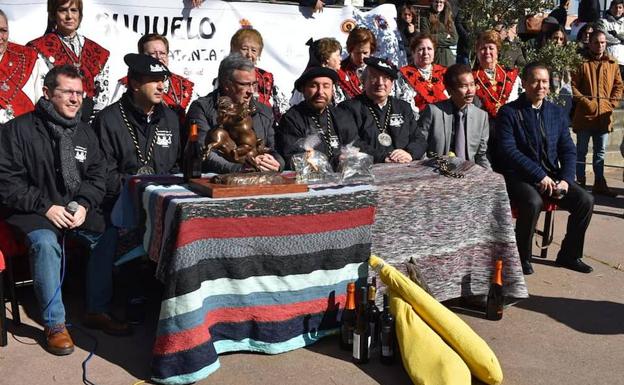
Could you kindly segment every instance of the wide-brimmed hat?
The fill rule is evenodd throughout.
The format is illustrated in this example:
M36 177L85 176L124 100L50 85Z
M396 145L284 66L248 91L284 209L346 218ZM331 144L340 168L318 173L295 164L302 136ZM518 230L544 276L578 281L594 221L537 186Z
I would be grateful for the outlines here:
M330 68L326 67L314 66L306 69L302 74L295 82L295 89L301 92L302 89L306 82L309 80L320 77L327 77L331 79L335 83L337 83L339 79L336 71Z

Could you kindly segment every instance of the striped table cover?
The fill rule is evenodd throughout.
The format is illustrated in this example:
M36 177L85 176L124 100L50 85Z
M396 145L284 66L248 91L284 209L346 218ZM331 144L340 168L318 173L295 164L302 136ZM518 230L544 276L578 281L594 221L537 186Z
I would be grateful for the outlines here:
M465 163L465 177L460 179L442 176L421 162L400 165L375 165L374 172L378 198L378 205L373 233L373 252L406 274L405 262L412 258L435 298L440 301L469 296L487 295L494 267L494 259L503 258L504 263L503 278L505 295L510 302L529 297L519 259L509 201L503 177L470 162Z
M157 263L157 275L165 287L153 350L152 379L159 383L180 384L198 381L219 368L218 354L233 351L252 351L275 354L306 346L323 337L337 332L339 313L345 302L347 282L358 281L358 287L364 284L368 275L367 260L370 254L371 234L375 211L376 197L372 187L368 185L314 190L309 193L226 199L201 198L180 185L162 186L134 186L142 191L143 207L147 209L144 245L150 258Z

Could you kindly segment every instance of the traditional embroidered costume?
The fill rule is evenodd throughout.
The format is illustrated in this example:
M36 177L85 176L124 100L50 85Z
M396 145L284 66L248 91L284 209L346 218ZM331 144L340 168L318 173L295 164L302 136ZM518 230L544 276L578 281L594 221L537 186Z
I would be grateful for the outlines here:
M338 71L339 77L339 81L338 83L349 99L352 99L358 95L362 93L362 85L360 81L361 72L363 72L363 68L365 68L365 66L358 68L353 63L350 59L351 58L347 58L341 62L341 71Z
M66 64L71 64L77 67L81 72L83 76L83 88L87 97L93 100L94 110L99 111L107 105L109 100L108 91L109 86L108 79L108 68L107 63L109 56L109 51L82 35L76 34L72 37L61 36L55 32L50 32L28 43L28 45L34 48L46 63L49 69L55 66Z
M36 51L31 48L9 42L6 50L0 61L0 123L4 123L16 117L32 111L36 102L42 94L42 79L41 72L45 72L45 67L42 62L38 60Z
M497 64L494 71L479 69L473 71L476 85L476 94L482 102L482 108L488 112L490 119L495 119L499 109L505 104L517 98L517 87L516 83L518 79L518 68L511 69L505 68Z
M416 94L414 98L414 102L419 111L423 111L427 105L440 101L447 100L448 96L444 85L443 78L446 71L446 67L436 64L431 65L428 69L420 69L412 64L400 68L400 71L411 86L415 90Z

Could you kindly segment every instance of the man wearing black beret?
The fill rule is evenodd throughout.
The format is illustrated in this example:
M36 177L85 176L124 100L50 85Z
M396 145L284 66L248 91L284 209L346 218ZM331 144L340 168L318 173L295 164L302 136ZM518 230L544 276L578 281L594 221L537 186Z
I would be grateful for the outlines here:
M339 107L348 113L357 126L358 134L361 139L360 150L373 156L375 163L387 162L392 163L406 163L415 159L417 122L410 105L406 102L390 95L394 82L398 77L398 70L393 64L383 59L370 57L363 60L367 66L362 75L364 93L351 100L344 101Z
M179 119L175 112L164 104L165 84L170 73L166 66L157 59L147 55L134 53L125 55L124 60L128 67L128 88L120 100L112 104L100 112L93 123L93 127L100 139L100 144L106 160L108 177L103 207L108 226L106 231L116 243L118 230L110 224L110 214L124 182L128 178L136 174L171 174L178 171L178 160L181 153ZM130 322L139 323L144 315L141 314L125 314ZM132 266L124 270L131 269L136 266Z
M128 90L119 101L102 110L92 125L100 138L103 151L107 160L109 176L107 191L107 197L116 199L125 178L137 174L169 174L177 171L177 163L180 153L180 145L179 122L175 113L163 104L164 85L170 73L166 66L151 56L140 54L128 54L123 58L128 67Z
M290 108L283 116L276 130L276 138L277 148L286 160L287 167L293 169L292 156L305 151L304 143L309 136L318 135L321 141L314 149L326 154L332 164L336 165L341 145L345 145L356 141L355 146L359 143L355 127L344 112L331 105L334 83L338 81L338 76L335 70L325 67L310 67L295 81L295 88L303 94L305 100Z

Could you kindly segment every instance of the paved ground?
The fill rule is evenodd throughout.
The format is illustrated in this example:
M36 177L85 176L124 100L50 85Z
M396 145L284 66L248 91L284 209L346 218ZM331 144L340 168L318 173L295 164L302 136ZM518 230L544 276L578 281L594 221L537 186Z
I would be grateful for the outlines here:
M531 297L506 310L503 319L497 322L485 321L481 314L458 309L458 313L492 346L502 364L506 385L566 384L571 385L604 384L624 384L624 259L624 187L621 170L611 170L607 175L610 185L616 187L620 195L612 199L598 198L585 246L586 261L596 269L593 274L585 275L554 267L552 263L563 235L567 213L556 213L555 239L547 260L535 264L536 274L526 277ZM337 338L329 338L311 347L275 356L252 354L229 354L221 357L221 369L200 384L315 384L360 384L407 385L411 383L400 365L386 367L375 362L361 367L351 364L349 354L338 350ZM34 307L31 288L25 287L18 291L23 304L21 313L27 325L10 329L9 346L0 349L0 384L81 384L81 363L94 347L96 341L77 328L72 330L78 349L71 356L59 358L46 353L40 345L41 327L31 319ZM132 338L110 338L98 332L91 333L97 339L96 353L87 366L88 379L95 384L131 385L149 377L150 344L153 338L157 300L153 300L152 307L154 315ZM68 318L78 321L80 283L67 282L65 293L71 311ZM157 299L157 287L153 296Z

